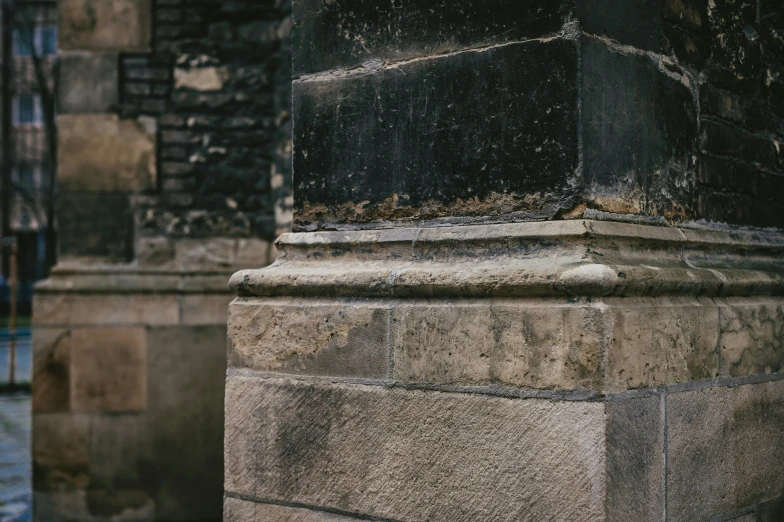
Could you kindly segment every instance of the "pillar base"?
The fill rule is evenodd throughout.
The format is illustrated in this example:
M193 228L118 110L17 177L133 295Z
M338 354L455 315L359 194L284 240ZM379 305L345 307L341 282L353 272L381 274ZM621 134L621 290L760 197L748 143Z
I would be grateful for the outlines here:
M377 518L383 520L582 520L689 521L748 515L763 521L783 505L784 477L778 464L784 456L784 323L784 235L771 231L675 228L584 220L497 225L287 234L280 238L278 259L270 268L239 272L231 279L238 296L229 308L229 366L226 396L226 520Z

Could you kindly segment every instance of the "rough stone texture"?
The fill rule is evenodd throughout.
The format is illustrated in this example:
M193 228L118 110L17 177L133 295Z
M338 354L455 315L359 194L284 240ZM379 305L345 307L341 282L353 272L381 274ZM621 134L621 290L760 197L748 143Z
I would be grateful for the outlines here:
M349 522L356 519L319 511L281 506L269 504L263 504L228 497L224 498L224 522Z
M273 370L291 373L386 378L388 362L387 331L389 313L387 307L365 301L345 302L315 302L279 301L260 306L257 302L237 300L232 303L229 324L229 345L228 358L230 366L268 371Z
M147 402L147 376L146 363L147 351L145 330L141 328L77 328L71 331L70 378L71 391L70 396L72 411L111 411L115 412L138 411L145 409Z
M780 436L784 422L784 381L728 388L717 388L672 394L667 399L668 451L669 459L667 481L669 519L674 522L710 519L762 501L776 499L784 488L784 480L779 463L784 456L784 439Z
M719 308L721 320L721 348L722 374L731 376L746 375L752 373L762 373L781 372L784 368L784 307L780 301L768 298L749 298L740 302L724 302Z
M293 168L296 173L297 219L302 227L311 222L371 221L410 217L430 219L446 215L493 215L521 211L538 212L571 196L570 181L577 167L577 48L574 41L557 39L546 42L534 41L404 63L341 77L295 81L294 88L294 110L297 115Z
M131 192L142 191L154 187L156 182L155 140L142 125L132 120L121 120L116 115L94 114L63 114L58 117L58 135L59 139L58 172L63 190L71 192L87 191L96 192Z
M359 386L309 384L285 379L262 379L234 375L226 381L226 492L331 508L400 520L540 520L544 518L581 521L603 520L605 488L604 417L603 404L518 400L470 395L388 389Z
M64 50L75 50L141 52L148 51L151 43L151 0L59 0L58 4L59 8L59 47Z
M86 415L66 413L37 414L33 427L33 472L34 486L36 490L71 490L85 487L89 481L90 447L90 420Z
M719 373L719 338L724 335L724 329L719 326L719 311L710 300L684 299L616 299L607 301L611 322L609 329L610 342L607 351L607 391L654 386L716 377ZM748 371L736 375L748 375L758 372ZM776 342L769 336L770 342Z
M655 396L646 398L606 402L607 422L606 430L607 450L607 521L612 522L665 520L665 450L664 445L665 433L662 398Z
M604 383L602 370L604 347L602 342L605 323L604 310L588 305L573 306L553 301L534 302L530 301L476 301L468 303L446 301L437 305L403 304L394 308L392 314L392 339L394 351L394 379L452 384L496 384L542 388L578 388L601 389Z
M119 100L119 80L118 76L119 56L115 53L88 53L78 52L72 53L64 52L59 55L60 62L58 114L81 113L107 113L115 109Z

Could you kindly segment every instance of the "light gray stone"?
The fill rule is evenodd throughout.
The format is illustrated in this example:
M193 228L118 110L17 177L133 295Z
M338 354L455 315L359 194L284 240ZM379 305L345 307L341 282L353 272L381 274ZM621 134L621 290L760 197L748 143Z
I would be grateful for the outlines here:
M80 113L107 113L116 110L119 94L119 78L118 67L119 59L117 53L98 53L64 52L59 54L60 63L59 70L60 77L58 107L59 114Z
M229 76L227 68L223 67L209 67L187 68L177 67L174 72L175 82L175 88L182 89L188 89L198 91L220 91L223 87Z
M659 522L665 519L665 460L663 398L655 396L644 398L606 402L607 420L606 432L607 456L607 522Z
M223 294L186 294L181 297L181 323L185 325L217 325L224 326L228 318L229 303L233 300L230 293L227 292Z
M476 395L402 390L368 386L307 383L284 378L270 379L233 375L227 379L226 406L225 486L227 493L286 501L405 521L536 521L541 520L604 521L605 486L604 405L599 403L552 402L547 400L518 400Z
M672 522L703 520L730 514L741 508L778 497L784 489L784 477L780 465L784 457L784 380L729 388L716 388L672 394L667 398L668 452L668 474L667 479L669 518Z
M311 300L301 301L288 299L270 300L263 303L238 299L232 302L229 323L229 366L260 370L310 374L386 378L388 362L388 343L387 338L388 308L382 303L358 300L352 301Z
M728 299L718 300L721 319L721 341L722 375L740 376L784 371L784 300L768 297Z
M179 323L179 304L178 295L120 294L37 293L34 298L35 322L40 326L103 325L162 325Z
M264 504L227 497L224 501L224 515L223 522L350 522L356 519L319 511L281 506L270 504Z

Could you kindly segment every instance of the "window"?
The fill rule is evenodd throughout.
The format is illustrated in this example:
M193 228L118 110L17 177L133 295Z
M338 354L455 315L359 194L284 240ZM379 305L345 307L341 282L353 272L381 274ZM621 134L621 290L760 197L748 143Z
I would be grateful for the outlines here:
M15 29L13 33L13 47L15 55L21 57L30 57L32 54L31 46L34 40L32 35L28 29Z
M39 55L44 56L49 56L57 54L57 33L56 26L52 25L47 25L34 28L32 34L30 29L18 29L14 30L14 54L18 57L28 57L32 56L32 50L31 45L34 45Z
M38 192L38 180L40 172L33 165L23 164L18 167L18 172L16 173L18 177L17 182L20 189L25 195L30 196Z
M40 28L41 54L47 56L52 55L56 55L57 51L57 33L56 26L44 26Z
M29 94L22 94L14 97L13 115L14 117L14 124L40 124L42 121L41 106L40 99L37 95Z

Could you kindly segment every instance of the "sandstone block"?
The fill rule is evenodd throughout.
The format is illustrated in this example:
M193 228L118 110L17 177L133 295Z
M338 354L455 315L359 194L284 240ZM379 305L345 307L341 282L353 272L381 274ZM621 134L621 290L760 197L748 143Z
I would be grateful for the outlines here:
M59 54L60 64L59 72L60 76L58 107L59 114L80 113L106 113L116 110L119 90L118 53L73 53L65 52Z
M665 498L664 477L665 461L663 399L656 396L622 401L611 401L606 403L607 421L606 431L607 451L607 522L645 521L650 522L665 520Z
M227 292L224 294L186 294L181 297L181 304L182 324L189 325L225 325L228 317L229 304L232 299L231 294Z
M174 70L175 88L199 91L220 91L223 87L228 78L228 68L222 67L178 68Z
M33 419L32 435L33 441L33 480L35 489L39 491L54 490L72 490L86 487L89 482L90 444L90 420L86 415L67 413L50 413L46 414L36 414Z
M587 305L573 305L547 300L536 302L531 300L503 301L478 300L467 303L456 301L437 305L407 304L394 308L392 324L395 363L393 375L396 379L454 384L482 384L497 383L511 386L601 389L603 384L602 365L603 352L602 333L605 316L603 309Z
M224 501L224 522L350 522L356 519L319 511L281 506L270 504L263 504L227 497Z
M145 128L135 120L124 120L113 114L63 114L58 117L58 174L64 191L108 192L121 191L136 192L154 188L156 181L155 136L149 134Z
M232 375L227 379L225 472L227 493L300 503L396 520L471 521L542 520L603 521L605 496L604 405L597 403L554 402L546 400L519 400L478 395L415 391L356 385L330 385Z
M147 400L146 336L144 328L77 328L72 331L71 377L71 408L77 411L138 411L146 408Z
M607 299L610 319L606 391L613 391L663 385L718 376L719 366L718 346L719 338L719 313L712 300L681 299L627 299Z
M388 311L385 305L376 302L359 300L342 302L315 300L270 300L263 303L238 299L232 302L229 321L229 366L260 370L323 375L352 376L386 378L388 360L387 335Z
M236 240L232 238L210 238L208 239L181 239L175 242L175 258L179 266L185 269L228 267L234 265L236 258Z
M34 298L35 315L37 324L43 326L98 325L154 325L177 324L179 320L179 304L177 295L111 294L68 294L38 293Z
M784 303L781 299L763 298L742 298L734 300L719 300L719 309L721 320L721 348L722 374L732 376L778 372L784 370Z
M71 332L65 329L35 328L33 332L33 374L32 405L33 411L41 412L68 411L70 404L70 374Z
M152 21L151 14L152 4L151 0L63 0L58 2L59 22L59 48L66 50L106 50L128 52L144 52L149 50L151 42Z
M747 385L734 388L716 388L671 394L667 399L668 447L669 461L667 479L669 518L674 522L710 519L762 501L776 499L784 488L784 479L780 464L784 458L784 438L780 435L784 429L784 381Z

